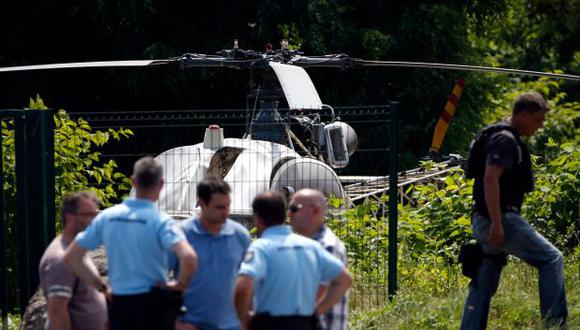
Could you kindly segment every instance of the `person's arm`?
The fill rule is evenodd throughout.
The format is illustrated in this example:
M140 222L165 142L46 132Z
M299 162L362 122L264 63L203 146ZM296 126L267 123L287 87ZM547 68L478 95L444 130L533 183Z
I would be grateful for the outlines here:
M70 330L72 329L69 312L68 311L68 305L71 299L64 297L54 296L56 297L49 297L47 302L48 308L48 316L51 328L57 330Z
M108 292L108 286L104 280L100 276L95 268L88 265L89 260L83 256L87 253L87 250L83 248L76 242L72 242L65 252L64 260L67 266L82 280L106 295Z
M316 297L316 301L320 301L326 294L326 293L328 286L329 285L320 285L317 291Z
M329 311L334 305L340 301L348 289L352 285L353 278L351 274L347 268L343 268L339 275L331 281L325 294L322 299L317 304L316 308L316 312L318 315L322 315Z
M179 262L179 274L177 279L175 282L171 282L167 284L168 288L180 291L185 291L189 284L191 278L197 269L197 256L195 252L189 243L185 240L180 240L175 243L172 248Z
M484 194L486 205L491 222L488 243L493 247L500 246L504 240L504 233L501 219L500 198L500 192L499 179L505 169L497 165L491 165L487 164L485 169L485 173L483 182L484 190Z
M234 302L237 314L240 321L242 325L242 329L247 329L251 307L254 284L253 278L248 275L240 275L236 282L234 294Z

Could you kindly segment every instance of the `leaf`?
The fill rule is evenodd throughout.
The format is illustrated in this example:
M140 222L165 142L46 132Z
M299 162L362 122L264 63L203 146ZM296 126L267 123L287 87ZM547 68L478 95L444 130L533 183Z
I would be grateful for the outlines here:
M453 185L455 183L452 177L448 176L446 178L445 176L445 181L446 185Z

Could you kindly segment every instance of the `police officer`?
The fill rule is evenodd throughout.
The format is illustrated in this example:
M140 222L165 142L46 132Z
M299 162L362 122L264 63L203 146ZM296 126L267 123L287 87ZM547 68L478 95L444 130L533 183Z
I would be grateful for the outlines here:
M352 282L352 276L342 263L322 247L318 242L291 232L291 227L284 225L286 214L286 205L284 196L276 192L265 192L256 197L252 205L255 223L260 238L251 244L241 264L235 290L235 300L236 310L244 328L255 329L316 329L318 322L318 315L323 315L335 304L340 301ZM317 303L316 296L320 283L326 281L330 282L325 298ZM249 312L253 296L256 298L253 313Z
M474 193L474 210L472 218L473 235L481 244L485 254L476 277L470 284L468 297L465 303L461 329L482 329L486 328L491 297L497 289L503 264L497 256L515 255L539 270L540 307L542 319L564 327L568 313L564 289L563 260L562 253L541 235L519 214L525 193L533 189L533 176L529 151L519 136L531 136L542 126L549 107L541 95L535 92L528 92L519 96L515 102L511 117L501 124L505 127L494 131L486 141L483 149L482 168L481 173L475 174ZM468 158L468 174L470 164Z
M163 182L161 166L151 157L146 157L136 161L131 179L136 192L134 198L126 198L123 203L104 210L96 217L84 232L79 233L65 254L65 261L79 278L103 292L112 291L112 299L109 310L110 326L111 330L124 329L164 329L165 313L159 303L155 288L159 285L164 285L166 289L182 292L186 289L190 279L196 268L197 258L194 251L187 242L182 232L174 227L173 221L166 215L160 213L153 203L158 199ZM105 247L108 259L108 272L111 285L111 289L93 268L87 267L83 260L86 250L97 249L102 243ZM180 273L177 281L168 282L167 253L172 249L178 257L180 264ZM173 321L169 324L173 329Z

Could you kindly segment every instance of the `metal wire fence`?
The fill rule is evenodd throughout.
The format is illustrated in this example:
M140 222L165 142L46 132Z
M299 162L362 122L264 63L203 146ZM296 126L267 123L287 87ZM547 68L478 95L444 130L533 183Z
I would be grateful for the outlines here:
M269 190L281 191L288 196L301 188L314 188L322 191L331 198L329 215L338 216L338 222L333 222L339 236L348 236L347 246L374 246L369 241L388 242L389 235L396 237L396 226L387 226L388 210L386 197L389 193L390 171L396 171L393 158L389 159L389 152L396 151L390 143L395 143L390 106L344 107L321 111L294 111L283 109L256 112L238 109L226 110L188 110L132 111L69 113L72 118L86 120L94 130L131 129L135 136L104 147L101 158L115 160L122 172L130 176L132 164L142 156L155 156L164 168L165 185L158 202L158 208L178 219L184 219L198 214L196 184L207 175L222 177L232 187L230 212L232 218L251 227L251 202L258 193ZM375 305L385 301L395 290L396 271L389 272L389 255L386 251L361 251L353 249L352 258L373 258L373 271L365 274L357 273L357 282L351 294L351 304L358 306ZM377 219L385 223L361 223L349 226L348 209L364 202L368 197L382 202ZM375 236L366 236L368 229L374 229ZM392 258L396 259L396 247L387 247L393 249ZM344 231L359 230L356 234ZM353 236L360 244L352 241ZM390 266L396 267L391 259Z

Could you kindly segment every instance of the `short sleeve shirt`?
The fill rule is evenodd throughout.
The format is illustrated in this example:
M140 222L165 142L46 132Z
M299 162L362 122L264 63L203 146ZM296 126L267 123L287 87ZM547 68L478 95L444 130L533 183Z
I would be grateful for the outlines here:
M531 158L527 148L514 133L508 130L502 130L490 136L485 148L486 158L486 165L495 165L504 169L499 181L500 189L500 207L502 212L513 211L519 211L523 202L525 192L530 190L533 185L533 175L531 169ZM474 197L475 205L474 209L480 214L488 217L488 213L485 201L483 178L476 178L474 185Z
M138 294L149 292L152 286L160 282L165 283L168 278L168 253L172 248L174 244L186 240L181 230L169 216L158 211L154 204L149 200L129 198L122 203L100 213L85 230L77 235L76 242L84 249L93 250L103 243L108 259L108 266L109 278L113 294L120 295Z
M248 230L240 224L228 219L223 225L221 230L217 235L213 235L206 231L198 218L185 220L179 224L188 241L198 254L198 270L193 276L185 293L184 302L188 312L180 319L184 322L193 324L204 329L240 329L241 327L233 302L235 281L240 264L251 241ZM178 272L177 257L171 252L170 259L170 268Z
M348 322L348 310L349 292L347 292L340 301L333 306L325 315L321 315L319 319L322 329L329 330L345 330ZM325 225L323 225L320 231L314 238L317 241L329 252L339 259L346 266L348 265L348 261L346 248L344 244L335 234L332 230ZM329 283L325 283L322 285L326 285Z
M253 242L248 249L239 271L239 275L247 275L253 278L255 291L255 310L256 314L267 313L274 316L295 315L309 316L313 314L316 302L316 293L321 283L329 281L337 277L344 267L341 261L328 252L316 241L299 235L293 234L287 225L272 226L265 230L261 238Z
M63 241L61 236L57 236L47 248L42 257L39 266L40 285L42 288L46 299L54 297L60 297L69 299L68 309L71 323L73 329L88 330L102 330L107 319L107 314L106 303L104 295L82 281L66 266L63 259L67 244ZM96 267L86 254L87 264L96 271ZM50 324L50 320L48 320L47 329L51 329Z
M515 161L515 157L517 149L517 142L514 136L511 132L504 130L497 133L491 136L486 147L486 165L496 165L506 169L512 169Z

